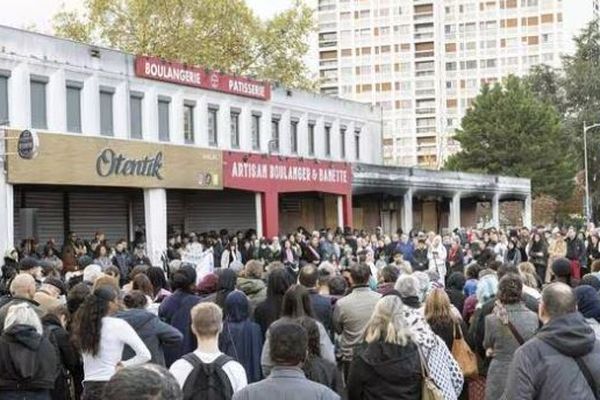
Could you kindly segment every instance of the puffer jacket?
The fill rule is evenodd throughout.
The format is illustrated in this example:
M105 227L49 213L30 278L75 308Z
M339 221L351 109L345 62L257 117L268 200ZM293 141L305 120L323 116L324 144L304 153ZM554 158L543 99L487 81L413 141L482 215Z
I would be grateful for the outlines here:
M541 328L534 338L530 339L515 352L509 371L506 387L503 398L507 400L527 400L531 399L560 400L566 399L593 400L599 398L600 392L594 394L574 358L580 358L587 366L598 389L600 380L600 342L596 340L594 332L580 313L576 312L554 318Z
M35 328L29 325L15 324L6 329L0 337L0 398L3 398L1 391L33 391L53 389L58 372L57 368L58 362L56 350L48 338L38 333Z
M250 302L251 314L258 304L266 300L267 288L265 282L260 279L250 278L245 278L241 277L237 279L237 288L246 294Z

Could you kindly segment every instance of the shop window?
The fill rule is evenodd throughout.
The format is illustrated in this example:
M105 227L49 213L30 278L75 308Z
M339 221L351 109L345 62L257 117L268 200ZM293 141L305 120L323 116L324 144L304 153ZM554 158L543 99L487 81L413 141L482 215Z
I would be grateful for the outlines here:
M346 127L341 127L340 130L340 158L345 159L346 157Z
M315 152L315 122L309 122L308 127L308 153L310 156L314 156Z
M67 81L66 86L66 113L67 131L70 132L81 133L81 90L83 86L82 82Z
M253 112L252 115L251 133L252 149L255 150L260 150L260 124L261 114L259 113Z
M170 98L168 97L158 96L158 118L159 140L162 141L170 141L170 120L169 116L170 106Z
M232 109L230 113L230 128L231 144L231 148L235 149L239 149L240 145L239 119L240 115L240 110Z
M142 109L143 93L139 92L130 92L130 137L134 139L143 139L142 122Z
M331 126L329 125L325 125L325 133L324 137L325 143L325 156L330 158L331 154Z
M355 130L354 134L355 154L355 160L359 160L360 158L360 130Z
M215 105L208 105L208 117L207 121L208 125L208 145L214 147L218 146L218 112L219 108Z
M49 78L42 76L31 76L30 81L31 111L31 124L32 128L41 129L47 129L47 117L46 94L46 86Z
M194 117L194 113L196 102L188 100L184 100L183 111L183 119L184 139L185 143L189 144L193 144L195 142L194 127L195 129Z
M279 128L280 116L274 116L271 121L271 142L269 145L269 151L275 152L279 152L280 148L280 132Z
M291 153L293 154L297 154L298 152L298 120L292 119L290 125L290 145Z
M4 70L0 70L0 126L9 124L8 103L8 80L10 76L10 71Z
M100 86L100 131L101 135L110 136L114 135L113 114L113 101L114 89L109 87L104 87ZM160 106L159 111L160 113Z

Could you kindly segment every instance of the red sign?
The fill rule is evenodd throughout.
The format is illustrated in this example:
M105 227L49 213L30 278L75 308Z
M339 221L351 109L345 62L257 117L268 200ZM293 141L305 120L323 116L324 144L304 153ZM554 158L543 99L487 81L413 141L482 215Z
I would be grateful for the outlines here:
M250 79L245 77L228 75L213 71L208 71L203 68L196 66L189 66L182 63L165 61L159 58L153 57L137 56L135 62L135 72L136 76L140 77L210 90L218 91L231 94L263 100L269 100L271 95L271 88L269 83Z
M352 189L352 172L350 164L320 160L273 156L235 152L223 152L224 171L223 178L224 187L260 192L306 192L311 191L345 195L350 194Z

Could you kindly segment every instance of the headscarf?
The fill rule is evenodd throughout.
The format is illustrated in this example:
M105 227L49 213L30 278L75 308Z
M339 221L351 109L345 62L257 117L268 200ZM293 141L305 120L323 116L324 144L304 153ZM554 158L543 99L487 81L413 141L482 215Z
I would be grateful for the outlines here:
M216 300L216 304L223 308L225 304L225 300L228 294L229 294L235 289L237 281L237 276L236 272L230 269L226 268L221 270L218 275L217 294Z
M242 292L238 290L235 290L228 294L225 300L224 309L224 317L226 321L231 322L241 322L247 320L249 316L249 302L247 296Z
M495 274L484 275L481 279L479 279L476 291L476 295L478 302L478 306L482 305L492 298L496 296L498 289L498 280Z
M197 287L197 291L199 295L206 295L214 293L217 291L217 286L219 278L216 274L210 273L205 276L200 282Z

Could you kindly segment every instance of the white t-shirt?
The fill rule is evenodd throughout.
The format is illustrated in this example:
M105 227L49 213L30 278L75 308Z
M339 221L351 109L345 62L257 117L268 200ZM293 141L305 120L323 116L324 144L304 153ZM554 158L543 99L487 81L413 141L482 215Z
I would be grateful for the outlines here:
M247 379L245 369L236 361L230 361L223 365L223 369L229 379L234 393L244 388L247 384ZM187 361L183 359L179 359L170 366L170 371L175 377L181 388L183 388L186 380L193 369L193 366ZM193 352L202 362L207 364L212 363L223 353L219 352L215 353L204 353L197 350Z
M104 317L102 320L101 337L99 345L99 353L95 356L85 352L82 355L84 367L84 381L108 381L116 373L116 366L122 359L123 349L126 344L130 346L136 354L133 358L121 362L125 367L142 364L151 360L151 353L135 331L127 322L121 319L110 317Z

